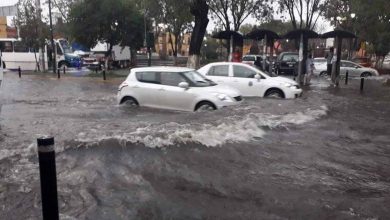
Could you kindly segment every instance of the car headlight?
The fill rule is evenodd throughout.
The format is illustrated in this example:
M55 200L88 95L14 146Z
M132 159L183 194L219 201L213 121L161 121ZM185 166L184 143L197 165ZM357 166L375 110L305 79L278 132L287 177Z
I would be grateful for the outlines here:
M225 94L219 93L214 93L214 94L219 100L229 102L234 102L233 98Z
M289 88L298 89L300 88L299 85L295 85L290 83L283 83L282 85Z

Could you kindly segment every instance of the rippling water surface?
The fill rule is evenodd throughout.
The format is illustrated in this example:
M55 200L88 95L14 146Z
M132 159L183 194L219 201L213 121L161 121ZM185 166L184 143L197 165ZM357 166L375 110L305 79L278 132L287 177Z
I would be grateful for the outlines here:
M39 135L48 134L55 136L56 142L59 202L62 219L314 219L386 219L390 214L390 118L390 88L382 85L383 78L366 81L364 94L360 94L358 80L352 80L350 85L338 89L330 88L327 80L314 80L301 99L285 100L247 98L242 105L213 112L199 113L176 112L142 108L132 109L116 105L116 91L121 79L115 79L104 82L99 79L64 77L60 80L48 77L25 76L20 79L8 72L1 89L0 136L0 219L41 219L39 175L35 140Z

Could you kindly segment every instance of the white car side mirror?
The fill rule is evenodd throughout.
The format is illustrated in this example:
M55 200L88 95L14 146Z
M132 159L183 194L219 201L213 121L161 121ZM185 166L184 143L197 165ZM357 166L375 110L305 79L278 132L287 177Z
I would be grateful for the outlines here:
M180 88L187 89L189 88L189 84L186 82L180 82L178 85Z
M257 75L256 73L255 78L256 79L259 81L260 81L261 77L258 73Z

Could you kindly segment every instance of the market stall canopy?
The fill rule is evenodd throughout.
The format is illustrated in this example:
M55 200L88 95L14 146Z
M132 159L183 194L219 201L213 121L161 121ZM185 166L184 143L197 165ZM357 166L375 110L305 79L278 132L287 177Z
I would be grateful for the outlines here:
M265 38L265 36L266 36L268 40L280 39L280 36L276 33L270 30L264 29L254 29L246 35L244 36L249 39L260 40Z
M241 40L243 39L243 35L236 31L221 31L219 32L218 32L213 35L212 34L212 38L221 39L225 39L229 40L233 36L234 39L237 40Z
M321 35L321 38L333 38L337 37L342 38L357 38L357 36L353 33L348 31L337 29L336 30L325 33Z
M315 32L311 30L307 29L297 29L289 32L284 35L283 38L288 39L299 39L302 34L306 38L317 38L321 37Z

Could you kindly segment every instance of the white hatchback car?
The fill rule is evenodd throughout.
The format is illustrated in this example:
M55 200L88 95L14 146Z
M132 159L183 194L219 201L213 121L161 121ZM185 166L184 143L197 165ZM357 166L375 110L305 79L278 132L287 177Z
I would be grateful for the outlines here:
M117 98L119 104L126 103L130 105L137 105L149 107L186 111L207 110L213 110L232 105L238 105L242 100L240 93L236 89L225 86L218 85L212 81L204 77L193 69L178 67L146 67L142 68L133 68L124 82L119 86Z
M246 64L229 62L219 62L215 63L211 63L199 69L198 72L216 82L230 86L240 91L243 96L257 96L264 97L287 98L296 98L302 95L302 90L298 84L294 81L285 77L271 76L261 71L255 67Z

